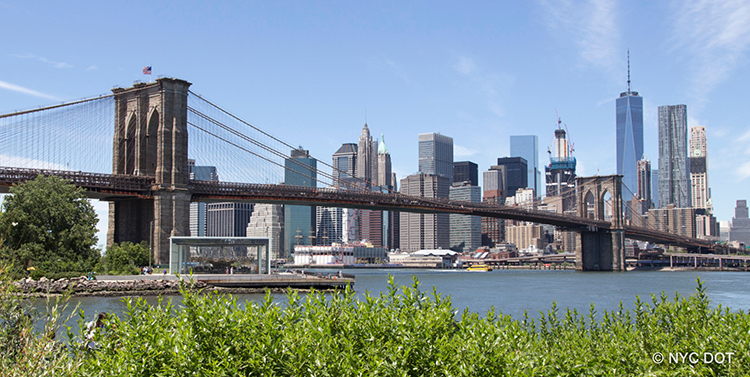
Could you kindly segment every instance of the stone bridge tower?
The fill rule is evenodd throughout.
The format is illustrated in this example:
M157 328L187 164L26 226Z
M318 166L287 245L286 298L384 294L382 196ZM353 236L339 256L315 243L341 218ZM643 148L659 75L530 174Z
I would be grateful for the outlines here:
M153 259L156 264L169 263L169 236L189 236L189 212L190 194L188 190L189 175L187 158L188 148L187 117L187 103L189 82L171 78L159 78L153 83L138 83L128 89L118 88L113 89L115 101L115 128L113 144L113 174L124 174L154 177L153 199L136 198L111 201L109 205L109 227L107 235L107 245L117 242L153 242Z
M590 271L625 271L624 239L622 195L622 175L610 175L606 176L577 177L577 214L581 217L605 221L605 197L608 192L611 196L611 229L590 229L580 232L580 241L576 250L577 270Z

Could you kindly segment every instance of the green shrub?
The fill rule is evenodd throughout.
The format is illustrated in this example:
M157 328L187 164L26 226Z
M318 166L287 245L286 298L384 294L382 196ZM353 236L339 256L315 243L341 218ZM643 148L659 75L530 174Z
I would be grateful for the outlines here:
M56 340L58 330L62 329L65 322L71 318L72 314L66 318L61 313L66 310L66 301L69 295L47 300L47 307L45 312L41 313L33 309L30 302L24 301L15 288L10 277L10 272L12 268L7 265L0 265L0 376L63 376L70 375L79 368L80 360L71 357L64 344ZM42 321L42 331L35 330L34 323Z
M292 376L308 375L335 376L386 375L410 376L579 375L745 375L750 345L750 316L743 312L731 312L723 307L711 308L700 281L695 295L669 300L663 295L646 303L637 300L634 311L619 309L598 314L593 306L586 316L570 309L561 314L556 305L538 319L527 317L517 320L492 311L483 317L467 311L458 316L449 299L437 293L427 294L419 290L416 281L412 287L397 288L391 279L387 292L357 300L351 290L326 296L315 292L302 298L290 292L284 305L274 303L269 293L263 302L239 305L233 297L214 294L201 295L183 290L182 308L167 304L149 305L142 299L126 299L128 310L122 317L112 317L95 337L99 351L79 354L84 360L79 375L118 376L173 375L269 375ZM734 352L732 363L653 362L656 351L663 354L693 352L698 353Z

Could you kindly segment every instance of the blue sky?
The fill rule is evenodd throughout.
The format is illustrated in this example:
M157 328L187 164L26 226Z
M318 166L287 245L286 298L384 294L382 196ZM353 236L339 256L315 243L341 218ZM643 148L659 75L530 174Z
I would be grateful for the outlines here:
M417 134L436 131L454 138L456 160L474 160L482 171L509 152L509 135L536 134L539 138L540 161L547 162L546 147L552 143L557 109L575 145L579 176L615 173L615 100L626 87L626 51L630 48L632 88L644 97L645 150L654 167L658 166L657 106L687 104L690 126L705 125L708 137L710 183L717 220L731 220L736 199L750 199L750 124L748 50L750 46L750 4L746 1L602 1L454 2L301 2L17 1L0 0L0 114L109 92L113 86L129 87L136 80L149 80L141 72L143 65L152 65L154 74L181 78L193 83L191 90L293 145L302 145L315 156L330 162L330 156L343 142L356 142L365 118L374 136L384 133L398 179L417 171Z

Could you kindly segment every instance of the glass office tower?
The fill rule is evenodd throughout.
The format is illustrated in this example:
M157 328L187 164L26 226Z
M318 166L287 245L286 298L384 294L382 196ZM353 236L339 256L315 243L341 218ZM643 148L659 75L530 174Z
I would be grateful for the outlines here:
M617 165L616 172L623 175L622 183L625 187L623 189L623 200L630 200L633 194L637 194L637 162L643 158L644 141L643 134L643 98L636 92L630 91L630 81L628 78L628 91L620 94L616 101L616 141Z
M539 196L543 194L540 190L541 180L541 173L539 169L538 136L534 135L514 135L510 137L510 149L511 157L523 157L527 162L527 187L534 189L535 195Z

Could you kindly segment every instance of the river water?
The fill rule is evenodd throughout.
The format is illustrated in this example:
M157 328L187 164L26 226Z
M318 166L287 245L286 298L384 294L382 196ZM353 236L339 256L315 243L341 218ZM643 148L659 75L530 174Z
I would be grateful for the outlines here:
M468 272L460 270L444 270L363 269L345 271L356 275L355 291L360 298L366 291L376 295L387 288L388 274L392 275L397 285L412 285L414 276L419 280L421 290L431 292L433 285L441 295L450 295L453 306L461 312L465 309L484 315L492 307L517 319L522 318L525 311L532 317L539 317L540 310L546 312L554 301L562 311L567 307L587 314L591 303L595 304L599 316L605 310L617 309L620 302L627 308L632 308L637 295L644 301L650 302L652 293L658 296L664 291L672 300L676 291L681 295L689 295L695 292L697 276L701 279L713 306L721 306L744 311L750 310L750 274L741 272L699 271L664 271L594 272L578 272L567 270L498 270L490 272ZM127 308L120 297L76 297L70 300L72 305L79 304L89 320L99 312L121 313ZM263 300L264 294L244 294L236 296L239 302ZM286 295L273 295L276 301L283 304ZM175 302L180 302L180 296L165 296ZM37 300L34 305L43 308L43 300ZM148 302L156 303L157 297L147 297Z

